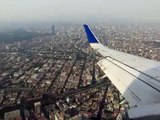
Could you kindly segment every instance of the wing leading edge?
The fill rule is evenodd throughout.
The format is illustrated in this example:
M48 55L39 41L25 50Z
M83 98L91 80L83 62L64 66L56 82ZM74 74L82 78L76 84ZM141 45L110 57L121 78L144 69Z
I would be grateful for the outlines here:
M97 52L101 54L104 58L97 63L100 67L108 77L115 86L125 98L129 103L130 107L140 106L156 104L159 104L160 102L160 62L133 55L111 49L102 45L91 30L87 25L84 25L87 37L91 47ZM132 112L134 111L133 109Z

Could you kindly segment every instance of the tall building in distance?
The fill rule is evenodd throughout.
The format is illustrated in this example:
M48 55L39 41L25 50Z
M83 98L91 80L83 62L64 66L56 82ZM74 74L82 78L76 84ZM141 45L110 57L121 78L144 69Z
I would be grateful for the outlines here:
M52 29L52 33L54 36L55 32L55 26L53 24Z

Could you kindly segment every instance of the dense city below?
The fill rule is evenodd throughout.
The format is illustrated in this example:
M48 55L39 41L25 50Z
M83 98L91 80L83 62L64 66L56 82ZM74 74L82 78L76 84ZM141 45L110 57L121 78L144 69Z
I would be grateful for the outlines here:
M10 120L11 119L21 119L26 120L34 119L43 120L48 119L53 120L74 119L72 120L83 119L92 119L113 120L116 118L127 118L125 111L128 107L128 103L124 104L119 104L125 99L111 83L109 79L105 78L102 79L103 73L97 64L97 61L101 59L101 56L93 51L90 47L86 39L82 26L69 26L65 27L60 27L51 32L49 28L41 29L37 31L27 29L27 31L39 33L28 38L30 40L17 40L22 38L17 36L26 37L22 32L18 32L15 34L12 42L0 43L0 119ZM160 28L156 27L150 27L123 25L99 25L93 27L93 30L96 34L102 43L110 48L120 51L136 55L155 60L160 61ZM0 34L0 39L4 36Z

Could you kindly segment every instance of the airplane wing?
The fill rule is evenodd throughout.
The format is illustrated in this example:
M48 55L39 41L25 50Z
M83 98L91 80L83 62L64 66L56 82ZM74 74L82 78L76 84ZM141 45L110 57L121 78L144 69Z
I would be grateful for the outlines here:
M130 108L133 108L129 110L128 109L128 113L132 118L136 117L144 115L142 114L140 115L137 111L141 110L144 106L152 106L151 108L155 108L153 106L155 106L160 105L160 62L133 55L118 51L109 48L101 44L97 38L91 30L87 25L84 25L85 31L89 42L91 47L97 52L101 54L104 57L98 63L98 64L102 70L111 81L112 83L119 91L129 103ZM158 113L151 111L150 110L150 115L155 114L160 114L160 107L158 111ZM146 110L147 115L149 115L148 111ZM145 109L143 112L145 113Z

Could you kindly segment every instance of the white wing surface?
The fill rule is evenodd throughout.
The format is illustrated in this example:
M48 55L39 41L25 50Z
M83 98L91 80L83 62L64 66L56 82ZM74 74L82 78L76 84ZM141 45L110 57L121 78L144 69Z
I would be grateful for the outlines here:
M155 104L159 105L160 101L160 62L152 60L137 56L118 51L109 48L101 44L89 27L86 25L84 25L85 31L87 35L87 37L91 47L97 52L101 54L104 58L98 62L98 64L111 81L113 84L125 98L129 103L130 107L141 107L148 105L154 105L155 107ZM133 118L132 112L134 112L134 108L130 113L131 114ZM137 108L136 109L137 112Z

